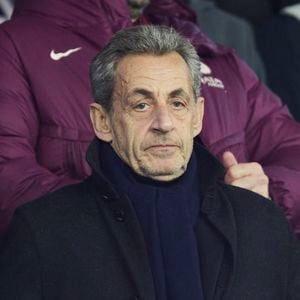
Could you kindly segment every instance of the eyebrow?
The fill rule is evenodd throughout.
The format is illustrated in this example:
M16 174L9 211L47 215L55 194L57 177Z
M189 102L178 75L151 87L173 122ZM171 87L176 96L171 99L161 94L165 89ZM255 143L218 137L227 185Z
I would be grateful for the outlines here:
M139 94L147 98L154 98L154 96L152 92L148 90L140 88L136 88L138 89L134 89L130 94L132 95L137 94ZM170 92L168 96L171 97L176 97L180 96L188 100L188 101L190 100L190 96L181 88L174 90Z
M190 97L182 88L178 88L180 89L177 89L173 91L168 95L171 97L179 97L177 96L183 97L183 98L188 100L189 101L190 101Z
M130 94L132 95L139 94L147 98L154 98L154 96L152 92L148 90L140 88L136 88L138 89L134 89Z

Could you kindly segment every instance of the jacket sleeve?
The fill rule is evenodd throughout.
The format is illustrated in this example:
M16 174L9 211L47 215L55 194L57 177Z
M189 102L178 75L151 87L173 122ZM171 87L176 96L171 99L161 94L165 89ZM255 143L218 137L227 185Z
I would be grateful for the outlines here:
M247 65L238 59L237 63L247 94L248 114L246 128L246 146L250 161L256 161L262 165L270 180L270 193L275 202L281 206L295 231L300 237L300 187L299 183L300 173L300 124L293 119L286 106L283 105L278 97L274 94L262 83L257 78Z
M37 144L39 132L39 118L35 104L35 99L30 88L30 80L24 70L20 56L8 34L1 27L0 32L0 196L0 236L4 231L8 223L15 208L26 202L66 184L70 179L63 176L59 177L49 171L40 165L37 160L35 150Z
M16 215L11 225L7 235L0 250L0 291L1 299L10 300L18 299L27 300L38 300L42 299L42 294L40 272L40 263L38 254L30 228L26 221L21 216Z

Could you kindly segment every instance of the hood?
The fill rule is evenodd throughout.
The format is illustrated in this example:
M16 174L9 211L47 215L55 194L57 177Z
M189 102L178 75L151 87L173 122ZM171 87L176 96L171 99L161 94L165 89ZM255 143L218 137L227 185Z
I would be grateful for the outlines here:
M181 0L151 0L151 4L145 9L143 15L137 22L137 24L157 24L173 27L181 34L187 38L196 48L200 57L207 57L226 53L230 50L228 48L217 44L207 37L207 35L202 31L197 23L197 18L195 12Z
M66 27L83 27L95 24L101 20L106 19L115 30L116 31L129 25L131 25L131 21L129 17L128 6L126 0L16 0L16 2L13 17L18 16L39 16L50 21Z
M192 22L196 24L197 22L197 17L195 12L187 5L181 0L151 0L151 1L150 5L146 8L146 12L148 13L155 14L163 14L167 16L179 18L183 20Z

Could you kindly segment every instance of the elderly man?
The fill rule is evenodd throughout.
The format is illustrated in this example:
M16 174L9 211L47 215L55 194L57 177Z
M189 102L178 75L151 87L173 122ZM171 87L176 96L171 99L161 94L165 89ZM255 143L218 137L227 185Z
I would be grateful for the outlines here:
M300 255L299 246L279 209L270 201L256 193L226 184L222 180L225 170L202 146L192 139L201 132L204 107L204 101L199 94L200 60L192 45L172 29L166 27L138 26L118 32L111 41L94 60L91 67L91 80L96 103L91 104L91 118L97 139L91 144L88 153L88 160L93 170L92 176L83 183L66 187L18 209L2 249L0 259L0 289L1 299L90 299L142 299L147 300L160 299L183 300L220 299L267 300L300 299ZM234 159L227 153L229 162ZM263 180L266 191L268 182Z
M202 60L202 95L206 100L203 128L198 138L212 154L222 160L224 152L230 150L236 157L238 164L231 173L236 175L228 183L236 184L240 179L238 169L248 163L255 162L260 164L269 179L270 195L275 203L279 204L296 232L300 235L300 187L298 183L300 175L300 124L295 122L276 96L258 81L254 73L230 50L209 40L195 24L195 14L179 0L151 0L148 6L143 10L143 6L149 0L134 0L130 1L136 12L143 12L133 24L128 11L128 0L70 0L66 1L54 0L17 1L12 19L0 26L0 240L5 233L15 209L24 204L67 185L80 182L90 176L92 170L85 159L88 146L95 136L89 117L88 107L93 100L88 79L88 67L91 60L107 43L115 32L123 28L139 24L154 24L171 26L192 42ZM255 185L251 185L250 189L256 191ZM132 12L132 19L136 18Z

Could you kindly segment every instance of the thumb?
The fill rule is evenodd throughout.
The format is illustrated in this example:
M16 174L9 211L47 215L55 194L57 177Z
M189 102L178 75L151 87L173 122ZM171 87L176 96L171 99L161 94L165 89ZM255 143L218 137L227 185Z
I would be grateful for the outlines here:
M235 157L233 153L229 151L225 151L227 152L224 152L222 158L222 162L225 168L228 169L232 166L238 164L238 162Z

